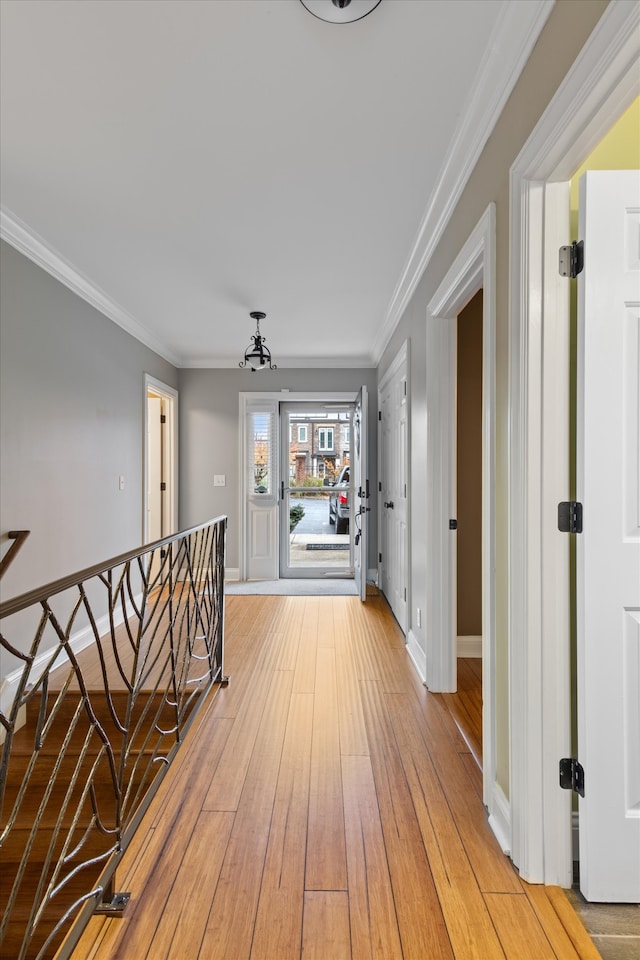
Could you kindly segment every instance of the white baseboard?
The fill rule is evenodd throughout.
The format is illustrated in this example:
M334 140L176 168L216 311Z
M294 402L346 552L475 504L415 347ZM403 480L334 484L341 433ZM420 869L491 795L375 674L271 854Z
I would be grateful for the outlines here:
M6 675L0 686L0 709L7 717L10 713L23 673L24 667L20 667ZM95 643L95 636L92 627L88 625L70 637L70 648L75 655ZM40 652L35 659L29 672L29 683L34 684L39 678L42 671L49 662L55 648L54 646ZM109 633L111 628L110 616L106 614L95 621L99 637ZM65 650L61 650L51 668L53 670L69 662L69 657ZM124 620L123 612L119 608L112 621L115 627L119 626ZM142 601L142 593L134 598L135 605L140 608ZM26 714L23 718L23 723L26 722Z
M426 683L426 655L413 631L409 629L406 639L406 649L422 682Z
M235 568L225 567L225 581L239 581L239 568Z
M510 804L500 786L495 781L491 788L491 794L489 802L489 825L497 840L504 854L510 855L511 851L511 833Z
M457 658L482 658L482 636L457 636Z

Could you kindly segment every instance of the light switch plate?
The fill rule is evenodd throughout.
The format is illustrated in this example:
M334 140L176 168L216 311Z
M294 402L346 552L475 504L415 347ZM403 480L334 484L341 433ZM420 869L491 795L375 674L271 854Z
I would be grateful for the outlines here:
M214 486L222 487L226 486L226 475L214 475Z

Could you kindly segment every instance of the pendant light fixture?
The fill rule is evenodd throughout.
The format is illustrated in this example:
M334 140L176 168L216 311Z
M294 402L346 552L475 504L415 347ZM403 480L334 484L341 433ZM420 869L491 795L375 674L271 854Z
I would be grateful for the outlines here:
M363 18L379 5L380 0L300 0L304 7L317 18L333 23L349 23Z
M253 372L263 370L267 368L271 370L276 370L277 366L272 364L270 351L265 345L265 338L261 335L259 326L260 320L265 319L266 313L258 311L253 311L249 314L251 318L256 320L256 332L251 338L252 342L245 351L244 356L244 360L239 363L240 368L248 368Z

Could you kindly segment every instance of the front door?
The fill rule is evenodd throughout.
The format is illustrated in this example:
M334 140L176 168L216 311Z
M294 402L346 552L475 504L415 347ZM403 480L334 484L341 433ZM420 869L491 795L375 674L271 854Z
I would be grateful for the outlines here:
M580 236L584 241L584 270L578 279L577 495L584 508L583 533L577 535L578 703L578 753L584 769L584 797L579 801L580 889L588 901L640 902L640 171L586 172L580 183Z
M281 443L280 486L280 576L284 578L311 578L354 577L353 547L354 477L351 470L353 419L353 403L301 402L280 404Z

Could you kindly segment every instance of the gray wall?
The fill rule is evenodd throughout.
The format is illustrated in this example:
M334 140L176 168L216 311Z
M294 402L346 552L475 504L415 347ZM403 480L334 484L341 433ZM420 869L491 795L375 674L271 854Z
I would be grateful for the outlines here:
M608 0L557 0L533 51L487 143L422 278L380 361L380 379L405 339L411 338L411 464L412 484L411 519L411 628L425 650L428 638L415 622L416 607L426 608L426 502L423 494L426 475L426 313L428 303L490 202L496 203L497 310L496 349L496 392L497 412L496 435L496 622L496 681L497 775L499 784L508 796L509 771L507 590L508 586L507 519L508 495L508 412L509 169L606 8Z
M138 546L142 540L143 412L144 372L176 388L178 371L10 246L1 243L0 412L0 545L6 553L8 530L28 528L32 532L1 582L3 600ZM125 477L125 490L118 490L118 476Z
M238 533L239 529L239 392L288 390L312 392L351 392L355 395L362 384L368 386L370 401L369 432L369 454L371 491L375 491L377 484L377 385L375 369L283 369L255 374L239 369L182 369L179 376L180 404L180 522L182 527L194 525L221 514L228 515L227 563L229 567L239 567ZM377 567L377 532L376 497L371 495L369 568ZM214 474L226 474L225 488L212 486Z

